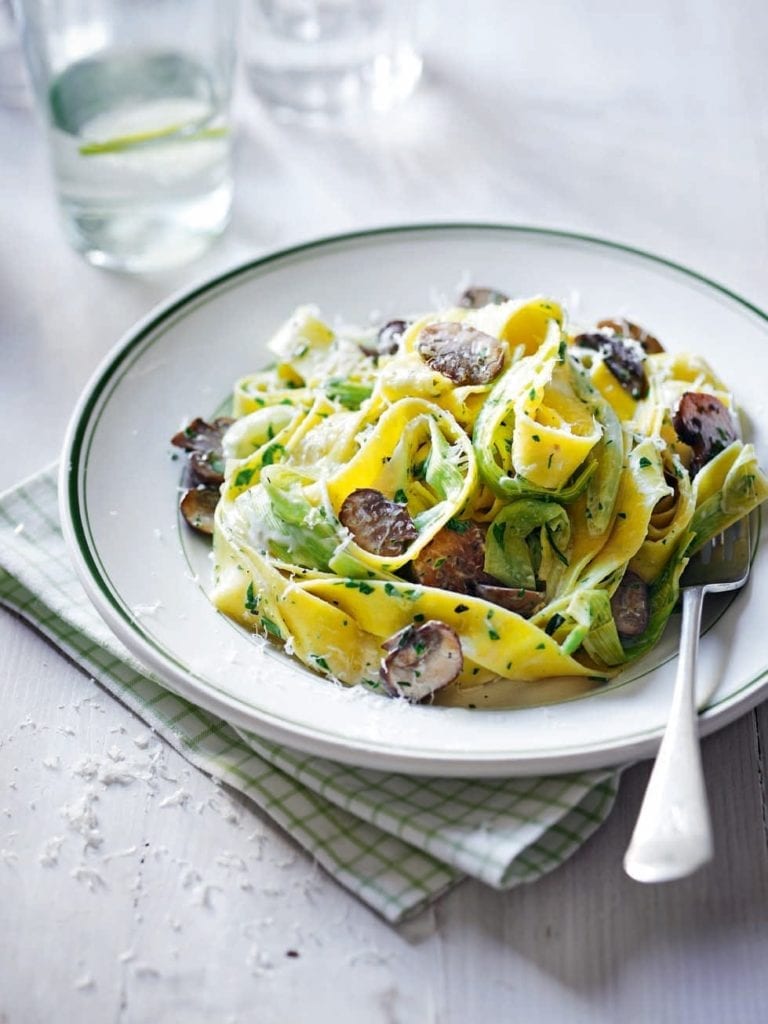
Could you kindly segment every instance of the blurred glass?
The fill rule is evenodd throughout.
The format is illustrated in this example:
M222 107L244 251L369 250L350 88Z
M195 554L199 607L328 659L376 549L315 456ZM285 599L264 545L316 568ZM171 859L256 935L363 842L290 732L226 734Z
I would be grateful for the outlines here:
M274 108L303 117L321 119L361 109L385 111L411 94L421 76L422 60L419 51L421 0L247 0L244 48L247 74L253 91Z
M23 107L29 105L29 96L13 8L11 0L0 0L0 106L13 107Z
M228 221L232 195L230 106L238 0L17 0L22 42L38 106L45 122L55 184L67 235L73 246L95 265L136 272L162 269L195 258L221 233Z

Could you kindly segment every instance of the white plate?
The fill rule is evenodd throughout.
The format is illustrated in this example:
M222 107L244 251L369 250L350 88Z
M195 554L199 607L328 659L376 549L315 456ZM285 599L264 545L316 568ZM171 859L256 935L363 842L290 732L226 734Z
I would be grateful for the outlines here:
M515 295L543 293L562 299L575 317L586 323L607 315L626 315L649 327L671 349L703 353L734 389L744 414L746 432L768 459L764 387L768 374L767 315L721 287L675 264L626 247L564 233L503 226L446 225L387 229L319 241L246 264L173 301L141 323L121 341L97 371L75 411L62 457L61 510L66 539L87 592L108 624L132 652L174 691L237 725L305 751L363 766L435 775L503 775L566 771L621 762L654 752L666 718L677 650L677 616L658 650L627 671L623 685L563 703L505 711L412 706L356 689L343 689L312 674L277 649L247 635L212 608L205 594L211 572L205 546L177 522L176 498L181 463L172 460L168 437L196 415L212 415L229 393L236 378L267 363L264 343L298 303L315 302L327 316L365 324L374 310L389 319L447 302L468 282L497 286ZM755 705L768 688L768 658L764 637L768 599L768 575L761 544L749 587L729 602L710 603L710 626L702 642L699 679L702 732L718 729Z

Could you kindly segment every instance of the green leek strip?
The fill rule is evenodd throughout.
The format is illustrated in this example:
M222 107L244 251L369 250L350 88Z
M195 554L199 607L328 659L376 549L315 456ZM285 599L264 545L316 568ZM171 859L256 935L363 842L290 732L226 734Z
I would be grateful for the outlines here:
M499 474L495 481L486 478L486 482L497 496L511 500L517 498L537 498L541 500L569 504L575 500L583 493L598 467L596 461L587 461L569 483L556 490L547 490L532 483L521 476L512 477L505 474Z
M329 399L339 402L343 406L351 410L359 410L361 404L372 396L373 386L362 382L337 378L331 378L324 386L325 393Z
M568 612L585 631L581 643L588 655L599 664L609 667L616 667L627 660L614 621L608 591L601 589L577 592L569 606ZM563 646L564 653L571 653L568 641Z
M570 537L570 522L564 509L556 503L532 499L521 499L503 507L491 523L487 534L484 567L486 572L511 587L536 588L536 577L540 574L541 558L536 559L529 543L532 534L539 539L538 548L549 546L553 549L556 558L564 558Z
M499 427L503 426L507 429L510 446L514 417L514 397L507 393L513 380L510 376L516 368L512 367L495 386L479 413L473 434L473 446L481 478L498 497L508 500L528 497L554 501L567 504L575 500L586 488L591 478L598 470L597 462L589 458L565 485L555 490L547 489L532 483L520 475L510 476L501 463L510 461L501 455L495 435Z
M285 465L276 465L263 468L260 481L251 494L253 517L259 524L259 533L266 543L272 556L287 564L350 578L365 579L374 575L369 566L360 560L348 547L348 540L338 520L322 506L315 505L306 497L305 478ZM375 573L380 579L396 579L393 575L383 569Z
M425 469L425 480L441 501L454 500L463 488L467 461L467 456L463 460L465 473L460 468L463 454L459 448L448 440L436 422L430 418L429 423L430 440L432 445Z
M690 526L692 537L688 555L693 554L714 537L748 514L768 497L768 480L759 467L753 445L737 441L722 452L697 475L694 488L697 504ZM708 486L706 475L709 471L716 480L724 467L728 467L720 487L714 491L716 484ZM706 496L702 498L702 490Z
M588 483L586 494L587 520L587 530L593 536L598 536L605 532L611 523L621 476L623 461L623 435L621 423L613 408L590 383L585 372L579 369L574 359L569 358L572 384L577 395L590 407L603 429L603 434L588 458L594 461L597 468Z
M105 141L85 143L78 147L79 155L90 156L120 152L146 146L155 142L168 140L188 142L226 137L230 132L227 126L189 130L195 126L188 123L180 123L163 128L142 132L117 136Z
M270 548L284 559L324 571L329 571L329 562L341 538L336 524L320 517L304 496L301 477L281 464L264 468L261 477L261 485L254 490L255 510L261 521L261 530L268 540Z

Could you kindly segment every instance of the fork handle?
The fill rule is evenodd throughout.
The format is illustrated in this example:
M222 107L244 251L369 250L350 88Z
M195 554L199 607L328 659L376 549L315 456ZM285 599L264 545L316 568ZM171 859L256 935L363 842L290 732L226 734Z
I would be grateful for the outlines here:
M624 859L624 868L629 876L640 882L662 882L684 877L711 859L713 855L712 831L704 783L698 735L695 693L695 672L704 590L703 586L683 589L683 604L679 659L669 718L630 843Z

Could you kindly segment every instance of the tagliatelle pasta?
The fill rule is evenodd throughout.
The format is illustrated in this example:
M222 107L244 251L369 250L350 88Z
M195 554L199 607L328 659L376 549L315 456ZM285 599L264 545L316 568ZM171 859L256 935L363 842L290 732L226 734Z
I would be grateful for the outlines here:
M608 677L656 643L676 602L681 574L694 551L767 498L768 486L752 445L741 441L729 391L700 357L669 352L634 325L610 320L587 332L574 332L557 301L539 297L468 308L460 306L389 326L386 330L335 330L311 307L298 309L270 344L276 363L234 384L234 421L223 436L224 478L214 520L215 606L248 629L272 638L320 674L419 700L436 692L566 677Z

